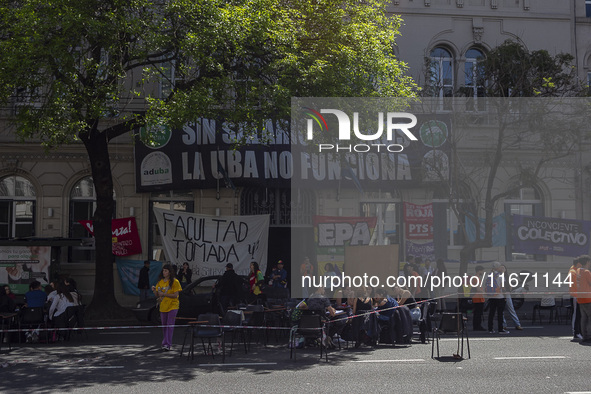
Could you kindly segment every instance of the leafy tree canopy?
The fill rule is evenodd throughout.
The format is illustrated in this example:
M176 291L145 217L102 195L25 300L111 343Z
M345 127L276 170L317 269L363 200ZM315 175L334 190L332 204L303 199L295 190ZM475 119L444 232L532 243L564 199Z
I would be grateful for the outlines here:
M178 125L197 116L223 115L227 119L245 121L288 114L291 96L408 96L413 94L414 84L404 73L405 66L392 55L401 19L385 16L382 1L357 2L353 1L251 0L232 1L144 0L30 0L24 1L2 0L0 10L2 15L1 64L2 98L6 99L16 92L25 96L32 105L20 108L18 128L23 136L39 135L50 147L70 142L93 128L97 122L106 121L102 128L131 121L141 124L148 120ZM169 79L170 87L163 97L153 83ZM129 123L116 131L129 131Z
M224 119L257 127L264 118L289 118L291 96L413 96L416 86L405 74L406 66L395 58L393 50L401 19L385 14L385 0L280 0L0 0L0 104L17 98L20 104L16 119L17 133L24 138L38 137L48 148L81 140L87 150L97 197L97 208L94 215L96 250L95 294L88 311L98 311L98 317L113 317L116 304L113 287L110 222L113 212L111 163L108 152L109 140L147 124L167 124L174 127L201 116Z
M552 56L545 50L528 51L522 44L509 40L490 51L484 59L478 61L480 85L485 87L486 95L490 97L545 97L568 96L577 95L580 89L576 84L575 71L572 63L574 59L573 55L562 53Z

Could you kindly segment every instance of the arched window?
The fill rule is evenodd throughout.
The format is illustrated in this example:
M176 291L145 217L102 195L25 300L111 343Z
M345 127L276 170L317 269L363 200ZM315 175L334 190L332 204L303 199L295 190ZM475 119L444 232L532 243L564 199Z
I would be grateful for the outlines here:
M454 84L453 59L451 52L442 47L435 47L430 53L430 62L429 69L430 85L432 89L433 96L442 98L447 97L453 97ZM447 109L447 104L443 106Z
M35 216L36 194L35 188L31 182L20 176L13 175L4 178L0 180L0 238L11 238L30 237L35 235Z
M478 63L485 57L483 52L476 48L472 48L467 51L465 56L466 58L464 68L465 73L464 80L464 86L466 89L466 96L472 99L468 104L469 105L468 110L473 110L480 111L484 110L484 100L478 100L479 97L485 97L485 79L482 67Z
M153 192L150 198L149 219L149 242L150 258L159 261L168 261L172 260L172 256L165 256L165 252L160 230L153 211L153 207L174 211L187 212L194 213L194 197L192 192L188 191L165 191L163 192Z

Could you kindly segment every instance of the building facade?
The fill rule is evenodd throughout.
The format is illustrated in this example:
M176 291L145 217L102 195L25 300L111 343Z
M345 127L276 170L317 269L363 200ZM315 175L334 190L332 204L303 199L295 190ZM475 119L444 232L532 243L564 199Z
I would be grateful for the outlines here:
M446 198L430 187L388 188L361 192L354 187L301 190L296 202L289 188L257 186L202 188L137 193L134 161L134 145L130 136L123 136L110 144L116 217L136 217L143 253L129 258L139 260L150 259L168 261L152 211L154 207L219 216L270 213L271 219L268 261L288 260L291 231L302 233L301 255L313 254L313 225L309 219L313 215L350 217L377 216L376 243L404 243L402 204L407 201L416 204L433 203L436 217L435 232L441 235L435 241L436 255L452 261L457 260L464 241L458 222ZM582 84L587 84L591 73L591 7L586 1L520 0L392 0L388 10L394 14L401 14L404 21L398 41L398 57L409 64L409 72L419 86L437 96L452 97L461 87L468 87L478 99L479 92L473 77L476 60L509 38L522 44L529 50L545 49L552 55L563 52L574 55L577 75ZM91 296L94 285L93 243L87 232L78 221L91 218L94 207L94 194L89 164L82 145L69 145L46 153L37 141L19 141L6 121L15 108L5 108L3 112L4 124L0 129L0 240L8 244L18 238L33 237L51 239L55 246L51 263L59 272L76 278L83 295ZM505 197L496 205L495 214L506 213L583 220L591 220L591 157L588 146L580 146L576 154L555 161L535 187L528 187ZM482 165L482 154L488 135L485 127L463 137L458 147L467 166L474 169ZM477 250L474 260L540 260L553 262L562 259L555 256L537 256L513 252L510 245ZM508 156L505 166L509 169L528 154L535 163L538 152L517 151ZM499 193L503 186L509 189L516 180L514 171L504 170L498 183ZM115 271L117 298L125 305L133 305L137 298L124 295ZM475 178L462 180L477 193L481 189L476 171L472 170ZM302 216L295 219L291 211L296 204ZM81 242L59 243L58 239L85 239ZM401 247L401 260L405 257Z

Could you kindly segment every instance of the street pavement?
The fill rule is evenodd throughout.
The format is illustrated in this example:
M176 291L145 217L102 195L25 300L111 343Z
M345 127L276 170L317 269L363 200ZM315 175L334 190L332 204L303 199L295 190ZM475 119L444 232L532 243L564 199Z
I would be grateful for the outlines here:
M223 393L234 392L257 393L273 391L291 393L375 392L428 393L544 393L591 392L591 347L573 342L569 324L547 324L546 318L541 325L532 326L523 321L524 331L511 330L509 335L470 332L471 357L460 360L452 358L457 349L456 338L447 336L440 342L441 358L431 359L431 344L414 343L410 346L379 345L375 348L366 347L337 350L329 352L329 361L320 360L318 348L298 350L297 361L291 360L287 346L287 336L269 334L269 345L253 344L248 354L236 344L233 354L222 364L221 355L205 356L200 346L192 362L179 355L185 329L181 326L175 329L173 351L167 352L160 350L161 329L142 325L134 329L92 330L85 334L73 333L71 341L52 344L13 344L10 351L3 345L0 357L0 393L54 393L61 392L84 393L171 393Z

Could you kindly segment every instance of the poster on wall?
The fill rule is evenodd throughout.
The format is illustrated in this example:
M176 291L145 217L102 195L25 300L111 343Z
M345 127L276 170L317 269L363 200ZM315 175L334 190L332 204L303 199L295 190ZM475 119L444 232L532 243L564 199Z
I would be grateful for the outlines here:
M440 181L449 178L449 159L451 147L451 124L448 116L430 114L418 116L419 123L413 129L416 140L404 147L403 151L385 149L385 138L377 142L384 147L375 151L357 150L344 154L342 163L331 151L309 152L309 141L290 128L292 124L306 124L309 119L308 107L333 108L334 102L327 101L322 104L315 99L315 103L294 102L292 123L284 120L267 120L259 133L255 133L245 144L236 147L236 142L245 136L242 128L222 119L199 118L174 130L159 126L142 127L135 140L134 149L136 193L166 190L198 189L234 186L285 188L292 186L314 188L321 184L325 187L337 187L340 182L342 187L369 189L418 186L425 181ZM328 126L336 130L338 117L326 115ZM346 181L354 178L356 183Z
M196 277L224 274L226 263L232 263L237 274L242 275L248 275L251 261L259 262L260 270L264 273L266 269L268 248L269 215L233 216L213 216L166 210L158 208L153 208L168 261L180 267L184 262L188 262Z
M403 218L405 225L405 256L421 257L423 260L427 259L434 260L435 256L435 248L433 240L433 204L417 204L404 202L403 213Z
M570 220L566 219L543 217L534 217L518 215L512 215L513 225L513 233L512 237L513 251L523 253L556 255L573 257L589 253L589 242L591 227L591 221Z
M32 281L37 280L44 286L49 283L49 274L51 258L51 246L0 246L0 283L9 285L13 293L18 294L25 294L29 289L29 285Z
M130 295L140 296L140 291L138 287L139 275L140 270L144 267L144 260L137 260L117 259L116 261L117 269L124 293ZM155 261L151 260L150 263L149 276L150 286L155 285L158 281L159 275L162 270L163 263L159 261Z
M404 203L404 213L405 233L406 239L413 240L433 240L433 205L432 203L421 205L405 202Z
M406 257L411 256L417 257L421 257L422 260L429 259L433 261L435 260L435 246L433 241L425 242L415 242L407 240L405 242L405 252Z
M112 253L116 256L128 256L142 253L142 249L136 222L135 217L129 217L125 218L112 219ZM78 222L82 224L94 237L93 224L92 220L82 220Z
M321 216L314 216L313 220L315 232L316 254L319 275L339 275L344 271L345 251L345 246L354 246L369 245L377 222L377 217L343 217Z

